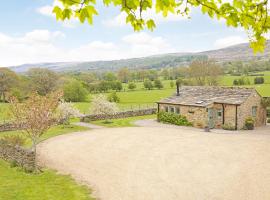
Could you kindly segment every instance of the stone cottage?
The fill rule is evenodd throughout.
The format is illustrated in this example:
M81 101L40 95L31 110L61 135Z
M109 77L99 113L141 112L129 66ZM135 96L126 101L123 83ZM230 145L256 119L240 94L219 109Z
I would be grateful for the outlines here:
M169 97L158 102L158 112L172 112L186 117L188 121L192 122L194 126L202 128L208 126L211 128L222 128L222 125L226 125L232 127L237 130L238 129L243 129L246 118L251 117L255 120L255 126L262 126L266 124L266 109L261 104L262 97L258 94L256 90L251 88L227 87L209 87L192 86L188 87L182 87L181 89L177 88L177 93L173 96Z

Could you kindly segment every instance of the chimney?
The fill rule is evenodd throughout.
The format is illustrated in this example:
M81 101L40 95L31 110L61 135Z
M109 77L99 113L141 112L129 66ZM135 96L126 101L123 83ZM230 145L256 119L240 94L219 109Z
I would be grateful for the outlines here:
M180 96L180 93L179 88L180 84L179 81L176 81L177 92L176 95L179 96Z

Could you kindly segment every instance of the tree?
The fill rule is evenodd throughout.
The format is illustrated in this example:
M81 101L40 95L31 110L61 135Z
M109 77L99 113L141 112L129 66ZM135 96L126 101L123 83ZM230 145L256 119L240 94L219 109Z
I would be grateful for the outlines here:
M173 88L175 84L174 81L170 81L170 87Z
M0 101L6 102L6 96L8 92L11 92L12 88L13 88L17 85L18 79L18 77L15 72L14 72L7 68L0 68Z
M75 80L70 81L69 83L65 84L63 89L64 93L64 97L65 101L70 102L81 102L85 101L88 93L86 89L85 89L80 81L73 79Z
M45 96L41 96L35 93L30 95L28 99L21 103L15 98L11 98L10 102L11 106L10 108L12 113L15 120L14 122L16 126L21 128L25 134L32 142L32 147L35 157L34 170L37 171L36 158L36 147L38 140L49 128L55 124L55 112L57 108L61 94L59 93L53 93Z
M71 124L70 123L70 118L73 117L78 117L82 116L82 115L78 109L76 108L75 108L74 104L62 101L62 103L61 101L59 105L58 104L57 110L59 114L59 120L62 124L67 125Z
M46 95L53 91L57 90L58 78L57 74L50 70L41 68L33 68L29 70L27 74L30 79L32 90L38 92L38 94L42 95Z
M153 85L151 81L147 79L147 80L144 81L144 88L149 89L147 90L151 90L153 87Z
M116 92L115 91L113 92L109 95L107 99L109 102L113 102L118 103L120 102L120 98L118 97Z
M269 4L268 0L234 0L230 2L223 0L187 0L179 1L159 0L155 1L149 0L125 0L121 1L117 0L107 0L103 2L105 6L112 6L119 7L120 11L123 12L126 17L126 22L134 28L134 31L140 31L146 28L152 30L156 27L155 20L144 15L152 9L154 9L157 14L161 13L166 18L170 12L171 14L189 16L190 10L195 7L199 7L202 13L207 15L212 18L222 19L226 21L227 26L237 27L241 27L247 31L249 35L251 47L256 51L254 52L263 51L266 43L266 33L268 33L269 29L270 18L268 12L268 8ZM74 18L78 18L82 24L87 20L89 24L93 24L93 17L98 14L96 7L96 1L84 0L57 0L63 4L62 6L55 6L53 10L57 20L64 20Z
M129 68L124 67L126 68L122 68L118 71L117 75L119 80L124 83L127 83L129 79L130 73L128 69Z
M163 85L161 81L162 80L156 79L154 81L154 87L158 88L159 89L163 88Z
M116 104L113 102L109 102L104 95L97 95L93 98L92 102L92 106L91 113L94 114L108 115L112 115L118 112L118 108Z
M132 82L129 82L128 87L128 89L133 90L138 86L134 83Z
M117 78L115 74L111 72L106 72L108 73L105 73L103 78L105 79L103 80L110 81L115 81Z
M194 79L196 85L207 85L205 84L212 85L217 85L219 76L223 73L221 67L218 65L212 60L194 60L190 65L188 69L189 69L189 77L193 79Z
M112 87L111 87L113 90L120 91L123 89L122 83L119 81L115 81L113 82L112 83Z

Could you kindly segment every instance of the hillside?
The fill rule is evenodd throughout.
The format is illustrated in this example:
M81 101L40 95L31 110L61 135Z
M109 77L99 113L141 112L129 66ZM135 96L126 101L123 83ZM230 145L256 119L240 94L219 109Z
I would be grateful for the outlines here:
M21 65L19 66L9 67L13 70L20 73L24 73L29 69L34 67L47 68L56 71L63 72L74 71L78 72L83 71L106 71L111 70L113 71L123 67L127 67L131 69L144 69L161 68L173 66L183 66L189 64L192 60L200 58L211 58L216 60L219 62L224 62L240 60L245 62L246 61L259 59L262 60L270 58L270 43L268 43L264 53L260 54L254 55L252 49L249 48L249 44L245 43L221 49L214 50L195 53L177 53L156 55L147 57L117 60L107 61L80 62L63 62L49 63L27 64Z

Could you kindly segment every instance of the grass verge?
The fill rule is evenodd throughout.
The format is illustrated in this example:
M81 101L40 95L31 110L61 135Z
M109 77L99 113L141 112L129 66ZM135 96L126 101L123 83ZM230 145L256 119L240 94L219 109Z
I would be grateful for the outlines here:
M39 142L43 141L52 137L54 137L60 135L69 133L74 132L89 130L89 128L74 125L70 125L66 127L61 126L63 125L58 125L56 126L55 126L50 129L44 134L40 137ZM15 131L12 131L0 132L0 138L6 135L21 135L21 136L26 138L25 148L26 147L30 147L31 145L31 140L27 138L25 134L21 131L17 131L19 130Z
M144 116L128 117L129 118L113 119L108 121L104 120L95 121L91 122L93 124L108 127L112 127L110 128L117 127L132 127L136 126L134 124L135 121L145 119L155 119L156 117L156 115L146 115Z
M43 173L37 174L29 174L18 168L10 168L8 163L0 159L0 200L95 200L91 196L90 190L85 186L81 186L75 183L75 182L71 177L57 174L53 171L49 170L45 170Z

